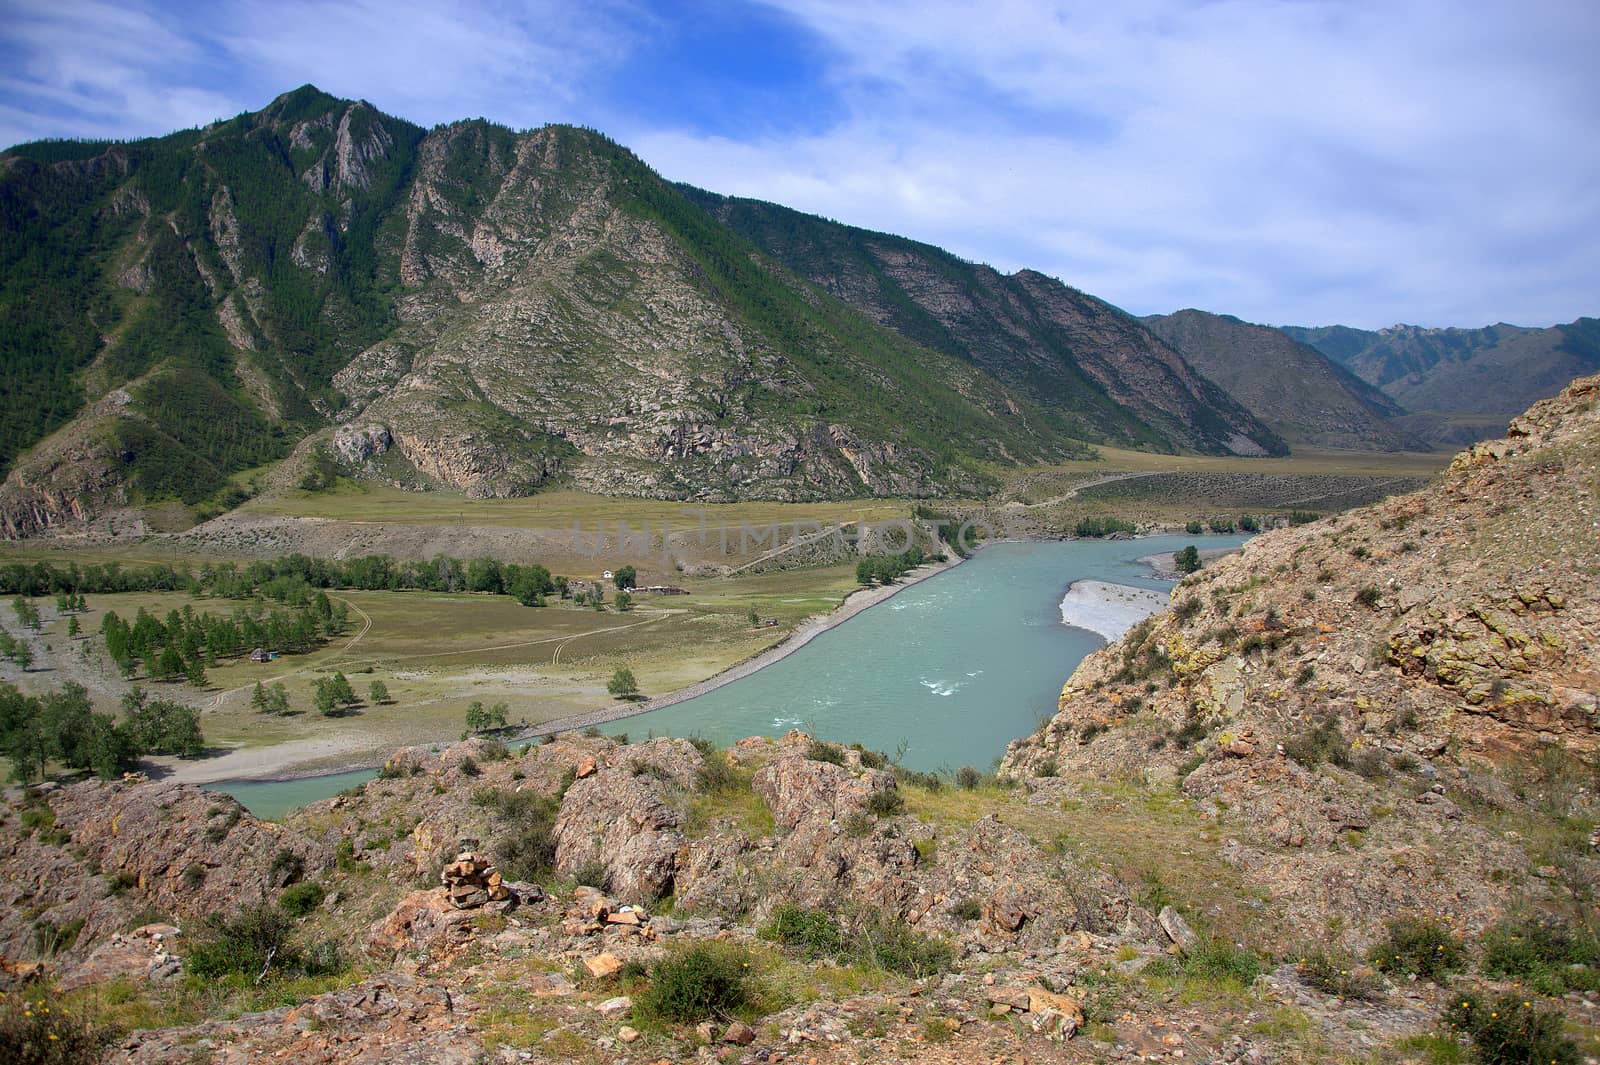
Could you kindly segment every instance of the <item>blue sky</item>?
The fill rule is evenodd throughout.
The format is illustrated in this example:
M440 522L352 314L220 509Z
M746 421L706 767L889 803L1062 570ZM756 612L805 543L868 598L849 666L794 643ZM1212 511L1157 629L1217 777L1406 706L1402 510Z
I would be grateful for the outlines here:
M1004 270L1034 267L1140 314L1196 306L1268 323L1382 325L1551 324L1600 311L1600 5L1590 1L1143 0L1059 3L827 0L701 3L640 0L301 0L191 4L168 0L0 0L0 145L46 136L151 136L262 106L278 93L308 82L426 125L480 115L521 129L557 120L594 126L628 145L665 176L926 240Z

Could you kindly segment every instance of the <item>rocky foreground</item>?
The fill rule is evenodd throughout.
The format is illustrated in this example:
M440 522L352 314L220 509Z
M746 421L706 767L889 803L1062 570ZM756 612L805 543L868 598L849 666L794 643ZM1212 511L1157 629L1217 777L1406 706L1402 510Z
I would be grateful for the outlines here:
M267 825L222 795L136 779L50 786L16 797L0 818L1 1026L42 1025L43 1009L119 1027L104 1045L108 1060L132 1062L909 1061L1457 1061L1490 1045L1492 1033L1469 1016L1480 995L1508 994L1523 1049L1564 1065L1592 1047L1600 958L1588 925L1595 907L1594 805L1600 578L1600 380L1585 379L1517 421L1508 440L1473 447L1430 489L1309 526L1269 534L1179 586L1170 609L1084 662L1063 691L1059 714L1009 751L997 779L966 772L954 782L896 769L879 755L794 734L717 749L690 741L566 735L516 754L489 740L396 752L375 782Z

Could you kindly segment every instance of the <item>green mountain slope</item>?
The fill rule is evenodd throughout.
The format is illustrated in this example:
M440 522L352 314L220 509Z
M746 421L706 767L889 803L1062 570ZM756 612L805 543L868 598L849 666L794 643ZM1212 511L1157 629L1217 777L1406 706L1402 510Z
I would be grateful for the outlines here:
M74 498L79 487L116 485L119 497L196 501L221 490L228 472L278 457L338 407L330 378L351 356L393 327L392 304L373 252L373 234L407 176L421 129L308 88L283 96L267 109L196 131L127 144L22 145L0 157L0 215L7 237L0 255L0 338L6 367L0 461L9 462L58 426L67 425L17 469Z
M17 536L128 504L166 499L232 503L229 476L329 435L349 469L403 484L449 487L480 496L525 494L553 481L604 492L705 500L937 494L983 490L991 464L1040 463L1082 453L1082 437L1156 448L1279 453L1277 437L1122 312L1033 273L977 278L982 300L1002 299L1005 325L1026 334L998 346L974 341L1002 321L992 307L962 323L913 301L891 322L707 213L705 196L667 184L627 150L590 131L556 126L520 133L477 120L426 130L305 86L252 113L201 129L133 143L46 142L0 153L0 343L3 347L0 527ZM960 261L925 248L941 270Z
M1323 447L1362 450L1425 450L1427 446L1391 421L1405 412L1394 400L1317 350L1295 341L1274 328L1246 323L1236 318L1191 309L1142 319L1149 328L1179 351L1189 362L1291 442Z
M1285 454L1284 442L1128 314L1031 270L1005 276L989 267L966 262L938 248L899 237L854 228L764 202L726 197L684 186L684 192L730 228L798 274L909 339L967 362L1033 399L1065 433L1126 446L1256 454Z

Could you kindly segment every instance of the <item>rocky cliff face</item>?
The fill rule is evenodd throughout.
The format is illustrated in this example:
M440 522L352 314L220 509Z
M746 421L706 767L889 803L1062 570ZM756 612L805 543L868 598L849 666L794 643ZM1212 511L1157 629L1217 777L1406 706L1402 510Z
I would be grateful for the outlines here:
M875 244L870 266L891 288L871 290L853 261L831 271L789 261L713 219L697 196L668 185L624 149L588 131L556 126L519 134L478 120L424 130L306 87L226 123L133 145L39 144L11 149L0 172L15 234L0 265L6 342L17 341L19 370L47 402L7 412L0 522L10 537L73 523L123 504L164 498L226 506L229 474L280 458L330 424L382 424L409 482L491 497L523 494L554 481L612 493L715 500L967 493L983 488L985 465L1049 461L1084 452L1080 438L1248 455L1283 450L1278 438L1125 314L1030 271L1004 279L909 242ZM130 402L109 410L103 400L121 392Z
M1137 320L1104 302L1029 269L1007 276L988 267L961 261L943 250L898 237L856 229L770 204L686 190L721 221L792 270L886 326L919 343L964 360L1036 401L1054 423L1080 438L1125 444L1251 455L1285 453L1283 440Z
M1149 328L1183 354L1186 360L1291 442L1331 448L1359 450L1427 450L1429 446L1391 421L1404 413L1399 404L1318 351L1291 339L1278 330L1196 310L1142 319Z
M1562 876L1589 884L1600 872L1584 840L1571 849L1544 850L1496 827L1501 820L1537 823L1588 808L1589 795L1576 781L1600 743L1600 594L1600 379L1587 377L1513 421L1507 438L1460 453L1440 482L1420 492L1306 526L1262 535L1235 556L1182 581L1170 609L1084 661L1062 690L1058 714L1039 732L1011 745L1004 766L1013 775L1111 776L1136 763L1173 776L1233 836L1231 859L1248 879L1307 913L1332 908L1372 928L1387 912L1422 908L1482 924L1509 903L1506 882L1536 898L1562 898Z

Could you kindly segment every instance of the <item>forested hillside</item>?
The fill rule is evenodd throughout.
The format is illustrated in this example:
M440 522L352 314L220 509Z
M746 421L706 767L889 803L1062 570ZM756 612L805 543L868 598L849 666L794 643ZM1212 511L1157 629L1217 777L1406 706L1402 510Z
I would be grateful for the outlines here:
M1283 441L1125 313L1030 271L1006 278L918 244L914 272L970 291L969 313L901 278L893 315L749 225L700 194L667 184L629 151L591 131L556 126L520 133L479 120L423 129L304 86L255 113L150 141L29 143L0 154L0 283L1 527L16 537L128 506L169 499L217 510L248 496L236 475L286 455L316 433L345 473L484 496L522 495L554 482L615 494L704 499L921 496L984 491L995 466L1082 456L1085 441L1239 454L1282 453ZM819 233L841 233L820 220L794 216Z

